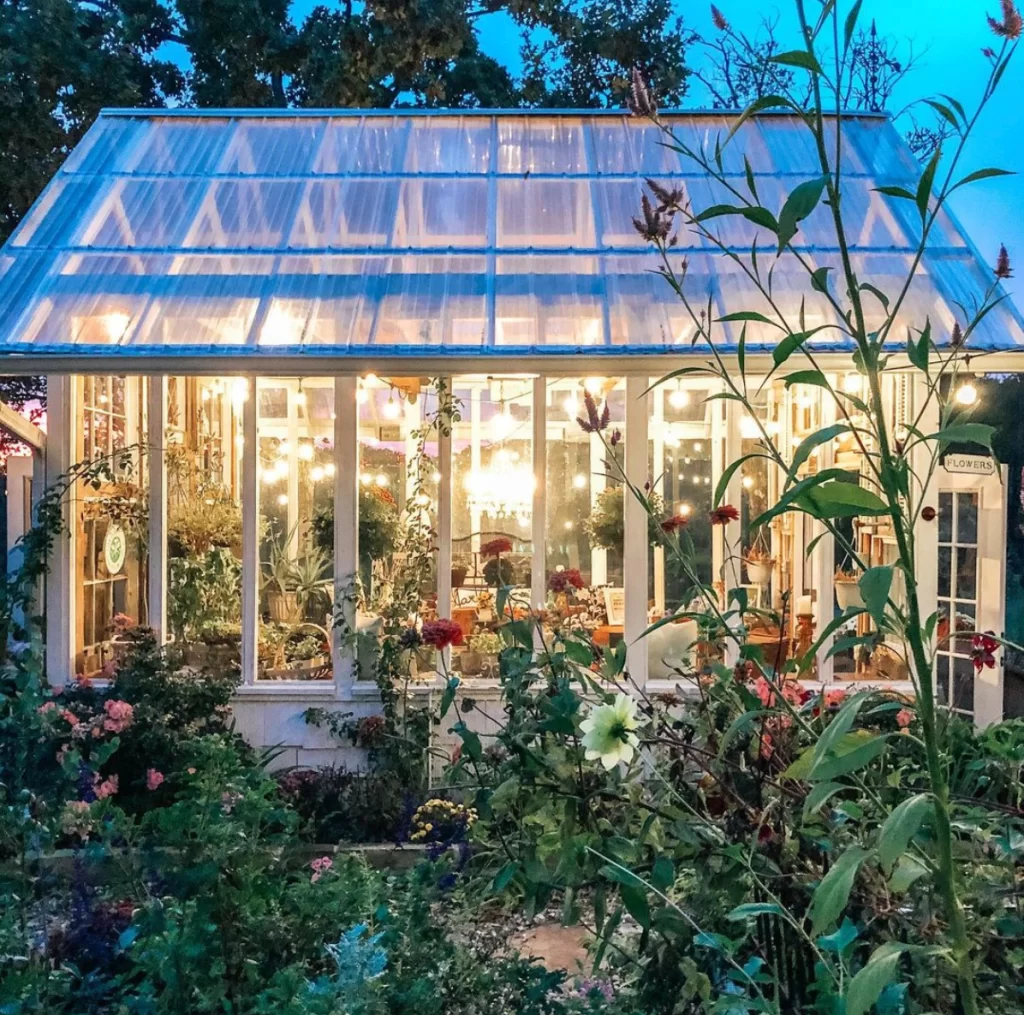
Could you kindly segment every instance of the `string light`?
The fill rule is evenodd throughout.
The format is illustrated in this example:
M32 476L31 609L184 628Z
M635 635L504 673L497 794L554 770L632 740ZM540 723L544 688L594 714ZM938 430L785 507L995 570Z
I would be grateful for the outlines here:
M602 394L605 382L605 378L601 377L587 377L584 382L585 389L592 395L597 396Z
M389 484L389 479L387 475L383 473L378 473L374 480L377 486L381 488L386 488Z
M583 474L576 474L573 479L573 486L579 490L585 489L587 482L586 476Z
M325 472L328 477L333 477L336 472L336 467L334 463L328 463L325 467Z
M311 480L315 483L323 480L325 476L325 469L319 466L316 466L311 469L310 476Z
M978 389L972 377L968 376L958 386L955 393L955 399L958 404L964 406L972 406L978 401Z
M388 419L393 420L398 419L401 414L401 408L394 398L394 391L393 387L390 391L388 400L382 411L383 416Z
M373 475L369 473L365 472L360 475L360 482L365 486L370 486L373 482Z
M677 513L683 517L688 517L692 512L692 507L689 503L681 502L677 507Z
M579 403L574 395L571 394L564 399L562 404L563 410L570 419L575 419L579 412Z
M744 414L740 420L740 435L743 440L753 440L757 439L761 436L761 432L756 420L748 414Z
M298 452L298 456L301 460L310 461L313 459L315 454L313 445L309 443L304 443L299 445Z
M845 394L856 395L861 392L863 384L863 379L859 373L852 372L845 374L843 382L843 390Z
M754 481L752 477L748 476L744 476L742 479L742 484L743 488L748 490L752 489L754 485Z
M676 388L669 393L668 400L670 406L674 409L679 410L688 406L690 402L690 397L688 392L681 388L677 382Z
M289 500L287 495L282 493L277 498L277 504L282 507L287 506Z

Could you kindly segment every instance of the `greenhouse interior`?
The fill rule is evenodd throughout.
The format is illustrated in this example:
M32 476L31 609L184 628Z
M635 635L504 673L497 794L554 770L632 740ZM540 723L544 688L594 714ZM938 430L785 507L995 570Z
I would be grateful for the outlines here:
M695 327L633 222L647 178L682 189L698 208L723 200L720 188L664 143L659 129L618 113L226 112L108 110L100 117L0 253L0 346L9 371L45 373L49 382L46 447L23 471L36 492L80 462L111 458L112 474L75 490L47 583L47 668L51 680L103 679L118 657L121 626L144 622L181 650L186 666L241 666L237 721L257 745L286 744L292 763L306 763L328 748L299 717L310 702L338 699L372 710L378 610L415 571L418 619L451 618L464 637L444 658L421 648L412 673L427 694L450 671L484 695L497 678L498 628L508 611L539 611L546 624L583 628L603 648L626 644L632 678L656 690L675 687L674 670L702 652L696 623L684 617L641 639L650 622L687 611L696 588L666 557L655 530L659 517L686 517L700 579L722 598L744 586L750 603L779 611L783 623L752 628L751 639L796 654L858 594L848 563L817 520L787 513L745 537L746 524L779 497L780 472L757 459L728 474L724 497L740 518L712 526L716 485L764 430L794 450L835 411L814 387L786 386L771 370L772 335L757 322L744 325L745 367L760 391L755 420L700 375L664 377L709 355L693 342ZM937 523L921 527L918 581L925 604L940 610L940 632L1002 626L1006 495L996 470L979 474L945 472L937 478ZM875 189L915 180L919 167L886 116L845 117L842 130L857 271L881 284L909 268L921 225L904 207ZM957 308L985 289L986 269L956 220L944 214L917 269L906 319L930 319L938 341L949 340ZM789 116L749 119L723 154L726 174L745 176L745 155L764 203L773 204L814 171L815 153ZM714 317L759 305L751 283L725 258L683 233L672 255L686 261L684 286ZM975 672L968 648L952 637L938 664L943 703L982 722L1003 714L999 671ZM864 681L906 689L905 667L883 638L870 654L820 650L813 682ZM805 286L787 283L795 256L819 268L837 263L825 208L816 209L774 271L774 299L797 314ZM1013 304L999 303L971 336L989 370L1012 368L1024 334ZM849 519L849 539L870 563L890 563L896 550L884 519ZM862 383L848 349L822 331L811 345L837 385L853 395ZM925 394L919 379L893 371L883 394L895 428L912 420ZM818 446L801 468L840 467L856 482L866 465L851 438ZM694 144L713 145L732 125L725 115L687 113L666 118ZM722 219L722 248L751 249L758 227L741 217ZM612 447L584 427L588 400L608 415ZM735 362L742 326L723 322L718 355ZM831 320L826 301L802 307L808 327ZM624 480L651 493L654 518L626 491ZM422 533L423 559L410 560L408 532Z

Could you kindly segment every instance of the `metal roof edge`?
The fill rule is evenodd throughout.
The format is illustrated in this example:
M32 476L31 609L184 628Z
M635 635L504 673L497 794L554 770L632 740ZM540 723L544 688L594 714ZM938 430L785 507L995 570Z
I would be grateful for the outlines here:
M103 107L98 115L109 117L253 118L358 117L422 117L481 116L519 117L574 116L581 117L632 116L627 108L518 108L398 107L394 108L330 107L319 108L241 107L199 108L175 107ZM742 115L743 109L673 108L658 111L663 116L732 117ZM892 119L887 111L847 110L841 114L843 119ZM756 117L796 118L796 113L780 110L766 110L758 113ZM825 117L836 118L835 112L825 112Z

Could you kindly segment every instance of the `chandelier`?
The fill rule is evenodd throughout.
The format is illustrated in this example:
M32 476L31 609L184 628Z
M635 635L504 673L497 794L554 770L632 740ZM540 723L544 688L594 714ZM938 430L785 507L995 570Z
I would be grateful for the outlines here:
M467 475L464 483L470 507L493 518L513 518L524 523L529 521L532 515L533 497L537 482L531 466L517 462L508 450L502 449L494 454L488 467L471 470Z

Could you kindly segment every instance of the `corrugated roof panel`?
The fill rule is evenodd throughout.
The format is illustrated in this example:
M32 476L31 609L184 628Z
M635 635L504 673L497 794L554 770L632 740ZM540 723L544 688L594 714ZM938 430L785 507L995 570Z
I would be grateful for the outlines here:
M218 347L273 348L286 354L328 347L416 355L446 350L515 355L528 351L686 351L696 328L690 311L657 274L658 262L633 226L647 176L684 193L695 211L749 200L745 155L762 205L776 215L795 185L818 174L818 156L807 128L792 116L767 116L746 122L720 153L728 186L707 179L696 164L673 151L659 127L615 113L326 113L224 110L212 114L141 111L102 115L30 211L0 254L0 347L19 348L215 352ZM912 203L877 194L880 184L912 185L920 170L888 119L853 115L843 121L843 201L851 251L859 276L894 296L921 232ZM895 330L930 319L940 339L991 286L991 271L980 263L953 217L941 214ZM738 265L681 227L672 263L688 265L683 287L693 307L720 314L741 309L771 310ZM834 312L789 254L776 264L771 233L734 214L709 222L721 245L746 252L757 237L761 272L772 269L773 303L796 323L803 298L807 325L836 323ZM837 266L837 244L830 209L821 205L803 223L793 243L807 266ZM724 114L668 114L664 121L711 160L736 120ZM970 341L978 349L1014 348L1024 343L1020 320L1007 300L988 314ZM750 346L777 342L779 330L751 323L746 337ZM868 293L864 302L871 322L883 320L882 306ZM740 328L731 324L715 330L722 343L736 343ZM836 342L837 330L815 336L824 348Z

